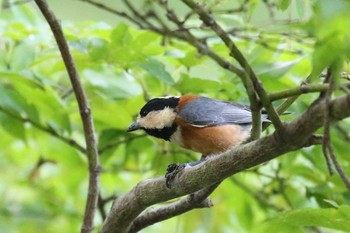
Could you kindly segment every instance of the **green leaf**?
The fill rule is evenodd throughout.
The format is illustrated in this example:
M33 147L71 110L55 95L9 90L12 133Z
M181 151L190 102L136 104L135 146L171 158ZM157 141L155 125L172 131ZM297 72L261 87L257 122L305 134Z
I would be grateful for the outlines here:
M99 144L99 148L101 148L107 145L109 145L113 143L115 143L121 140L121 136L125 136L126 133L125 130L115 129L110 128L108 129L104 129L99 136L99 141L98 139Z
M12 55L11 68L13 70L20 70L28 67L34 60L35 56L35 52L33 49L33 44L28 43L24 43L15 47Z
M153 43L156 42L160 43L161 39L160 36L152 32L148 31L141 31L140 33L139 31L132 42L132 47L137 51L145 50L149 46Z
M196 65L198 65L203 62L204 58L203 56L199 56L198 51L193 49L185 53L185 56L182 58L177 59L188 68L192 67Z
M111 35L110 40L111 38L111 44L114 45L120 46L121 45L126 45L131 42L132 38L132 36L129 31L129 27L125 24L120 24L111 32Z
M258 226L254 229L253 233L274 232L278 232L277 229L281 232L292 232L291 229L295 228L296 232L304 232L301 227L323 227L331 229L340 230L348 232L350 231L350 210L349 206L340 206L340 209L322 209L314 208L316 209L309 208L299 209L286 212L280 214L276 217Z
M95 87L95 91L104 96L109 96L110 98L123 99L128 98L142 94L142 89L140 86L132 76L126 72L121 73L117 74L110 70L105 70L105 73L97 72L93 70L85 70L83 73L84 77Z
M284 10L288 9L289 6L291 2L291 0L280 0L279 6L279 10L280 8L282 11L286 11Z
M182 93L194 93L192 94L198 93L202 93L204 89L205 90L209 92L215 90L222 88L221 84L220 83L216 81L203 79L199 78L192 78L190 77L186 74L182 74L180 79L174 86L176 89Z
M15 90L12 89L11 86L10 86L6 88L1 85L0 86L0 106L3 107L4 107L9 110L19 114L24 112L25 106L27 106L27 104L26 99Z
M285 74L296 64L302 59L300 58L295 60L282 62L278 62L271 64L265 64L264 66L257 70L257 74L262 75L260 76L266 75L269 77L279 78L283 76Z
M29 103L36 97L32 96L26 99L23 97L34 91L42 88L41 84L40 84L35 80L20 75L16 73L6 72L0 72L0 79L3 79L5 84L4 87L0 86L0 90L7 94L1 98L0 103L6 106L10 109L25 115L25 117L35 122L39 122L40 117L38 111L34 105ZM7 97L11 97L10 99Z
M137 64L145 70L150 74L157 78L159 80L165 83L165 84L172 85L174 84L174 81L170 74L166 71L164 64L154 59L148 58L145 62Z
M349 44L350 36L348 29L350 26L350 17L348 13L350 8L350 2L348 1L339 0L329 1L322 0L316 2L315 9L315 13L308 25L309 31L315 35L317 40L315 44L315 47L313 55L313 70L311 76L312 79L319 77L319 74L328 66L339 66L343 64L343 58L350 54Z
M303 17L305 13L305 1L303 0L296 0L296 7L298 14L299 17Z
M20 120L15 119L11 116L10 116L5 113L0 112L0 122L3 128L9 133L16 138L24 140L26 139L25 134L24 122L18 121Z
M92 60L97 60L108 59L110 49L109 48L109 44L106 40L97 38L93 38L95 39L91 39L89 42L88 48L89 54Z

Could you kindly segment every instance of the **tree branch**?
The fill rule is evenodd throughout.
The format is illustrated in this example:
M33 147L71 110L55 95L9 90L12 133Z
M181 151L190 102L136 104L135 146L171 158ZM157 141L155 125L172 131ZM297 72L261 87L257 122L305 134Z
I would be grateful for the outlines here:
M135 18L139 20L139 21L143 23L142 24L146 25L146 27L152 27L152 25L147 19L146 21L147 15L143 15L139 13L139 11L128 1L130 0L123 0L124 3L127 7L133 14L133 18Z
M105 219L107 215L105 210L105 206L108 202L112 201L118 197L116 195L112 195L108 197L104 198L102 197L101 192L98 196L98 204L97 204L102 220L106 220Z
M159 208L155 210L151 210L137 217L133 222L128 233L134 233L146 227L151 225L182 214L196 208L205 208L212 207L213 205L210 199L207 198L219 185L222 182L218 182L208 187L187 196L187 197L168 205Z
M322 93L321 92L320 98L324 97L326 106L327 106L326 111L324 115L324 134L323 138L324 138L322 146L323 151L331 176L333 172L331 165L331 161L332 161L335 167L343 182L346 186L349 191L350 191L350 181L347 177L344 171L341 167L336 157L333 147L331 143L330 126L330 107L331 107L330 103L333 91L334 91L335 79L331 71L331 68L328 68L326 77L325 82L329 83L329 88L326 92Z
M315 83L317 84L303 84L297 87L283 90L282 91L274 92L270 93L269 96L270 101L273 101L290 97L297 96L298 96L305 93L319 92L323 92L328 90L329 88L329 84L323 83L324 84L319 84ZM340 85L339 89L344 88L345 88L350 86L350 83L344 83Z
M259 138L261 133L261 114L260 112L261 108L258 102L257 96L254 91L253 85L247 77L245 72L235 66L230 62L222 58L212 51L210 50L205 41L205 40L194 37L192 34L184 25L186 18L183 21L179 20L175 13L169 8L166 1L160 1L160 5L166 10L168 19L174 23L180 29L181 35L177 32L173 32L169 33L176 38L184 40L191 44L192 46L196 47L201 54L205 54L209 56L221 66L226 69L238 75L241 79L247 91L252 111L252 116L253 120L251 138L254 139Z
M270 160L290 151L293 151L301 148L307 143L314 132L323 125L323 117L327 107L323 100L315 103L303 114L298 118L290 123L286 124L283 133L278 135L275 133L268 136L237 147L230 151L211 158L204 162L196 166L190 168L186 168L175 178L171 189L166 188L164 177L144 180L128 193L118 198L113 205L109 214L102 227L101 233L118 232L124 233L129 231L133 220L145 209L149 206L181 196L191 193L214 184L232 175ZM350 94L331 100L330 117L331 121L336 121L344 118L350 116Z
M284 127L282 123L267 94L265 90L252 68L236 45L225 31L205 9L200 5L196 3L191 0L183 0L184 3L198 14L201 20L215 32L221 39L225 43L227 47L230 51L230 55L240 64L245 73L241 78L242 82L246 88L249 98L251 106L253 117L253 123L258 122L260 127L261 124L260 113L257 118L257 111L261 111L255 95L256 92L263 106L266 110L277 132L282 133ZM253 124L253 128L257 125ZM255 133L254 129L252 133Z
M246 67L241 65L244 71L239 68L235 66L228 60L224 58L219 56L217 53L213 52L207 44L205 39L196 38L193 34L189 31L190 29L184 27L186 20L193 14L193 10L186 16L184 20L179 20L171 16L169 9L166 9L168 14L167 13L168 18L174 22L179 28L175 30L172 30L165 25L160 22L161 26L160 28L156 23L151 23L149 15L139 15L134 12L134 17L144 21L141 27L151 30L166 37L169 36L186 42L198 49L199 53L206 55L210 57L215 61L222 67L236 74L240 77L250 75L247 71ZM128 208L135 207L140 207L139 212L133 217L136 217L143 209L148 207L150 204L145 207L143 201L137 204L133 203L131 207L123 204L123 202L127 201L133 197L128 197L124 196L121 201L117 200L116 203L112 209L117 209L115 210L123 211L127 206ZM277 91L275 98L282 98L289 97L286 103L277 110L284 112L282 110L291 104L302 92L291 90L291 92L285 93L278 93ZM312 145L320 142L318 137L315 141L315 137L311 134L308 139L305 139L303 144L298 145L298 147L291 146L292 150L300 148L306 146ZM142 189L146 187L141 184L137 187L133 191L129 193L136 192L138 193L133 201L139 202L140 198L144 200L143 198L147 199L151 197L145 196L141 196L145 194L145 193L139 189ZM254 107L253 105L253 118L256 119L256 118L260 119L259 111L261 107L257 100L257 105ZM132 214L129 209L125 212L128 216L122 217L118 215L117 218L121 217L125 220L128 225L127 220L131 221L135 218L129 218ZM105 230L107 225L113 229L113 220L109 219L114 217L110 217L109 216L103 227ZM257 83L252 85L253 93L257 99L256 92L256 85L259 89L260 84L258 79L256 79ZM277 138L281 136L286 139L284 141L292 140L289 138L289 133L281 133L283 135L273 136ZM122 232L127 232L127 229L124 231L123 225L117 224L114 225L118 227L113 230L119 230ZM275 111L272 106L270 96L267 95L266 99L263 97L271 106L272 110ZM154 187L158 187L156 182L150 184L149 189L153 189ZM294 127L298 128L299 126L295 123ZM162 189L159 193L163 194L164 190ZM133 12L132 5L129 9ZM166 3L166 1L160 1L160 3ZM187 195L186 191L185 193L181 195ZM231 50L231 46L227 47ZM252 78L248 76L248 80ZM127 0L124 1L130 4ZM229 40L231 38L227 35ZM233 54L230 55L235 58ZM258 123L259 127L260 127L259 121ZM157 191L153 192L157 194ZM257 122L255 120L255 125ZM167 198L163 200L168 200ZM157 204L159 201L157 199ZM116 221L121 221L120 219ZM264 92L264 89L261 90ZM261 98L261 95L258 96ZM263 99L262 101L264 106ZM279 119L278 117L277 123ZM290 125L288 124L286 127ZM154 19L157 20L157 18ZM122 226L122 228L119 227Z
M329 153L334 153L332 148L330 136L330 119L329 114L330 102L331 98L334 88L334 78L333 76L330 68L327 69L327 74L324 82L329 84L329 88L325 91L320 93L320 97L318 98L323 98L325 99L325 103L327 107L324 116L324 127L323 125L324 131L322 149L330 175L333 175L333 170Z
M290 97L289 97L281 104L276 108L276 112L277 110L278 114L281 114L287 110L291 104L295 102L293 101L297 101L295 100L301 95L295 95ZM299 86L300 87L304 85L307 85L309 82L310 76L309 76L304 80L303 80Z
M89 183L87 199L83 223L81 228L81 232L86 233L92 232L93 228L93 222L96 210L99 190L99 178L101 169L97 147L94 125L89 104L85 93L81 83L80 78L72 57L70 53L68 45L58 21L45 0L34 0L47 21L55 38L70 79L78 104L83 125L86 145L86 150L89 166Z
M138 26L142 28L144 28L143 27L142 23L136 20L135 19L135 18L129 15L125 12L118 11L104 4L97 2L93 0L82 0L80 1L88 3L95 6L97 6L96 7L111 13L127 19L128 20L132 22Z
M274 92L269 94L269 99L272 101L287 98L287 97L298 96L304 93L316 92L320 92L325 91L329 89L329 85L327 84L309 84L307 85L301 85L297 87L280 91L278 92Z
M207 45L204 40L197 38L190 33L189 30L183 27L184 22L193 14L189 14L183 21L178 20L175 15L170 9L166 8L167 12L168 19L174 22L179 28L179 30L171 30L163 24L163 28L158 28L153 25L140 15L135 15L135 17L142 17L139 19L144 21L146 25L140 25L139 24L140 28L145 28L164 36L171 36L175 38L186 42L190 44L197 49L200 54L206 55L210 57L222 67L237 75L245 80L250 80L245 78L246 76L243 70L233 65L232 63L211 50ZM251 90L248 95L250 100L252 112L253 124L253 129L251 134L251 138L255 139L260 137L261 129L261 119L260 112L261 108L256 97L252 83L246 83L246 89ZM161 6L166 6L165 1L162 1ZM121 16L120 14L116 13L116 15ZM92 1L86 1L90 3Z

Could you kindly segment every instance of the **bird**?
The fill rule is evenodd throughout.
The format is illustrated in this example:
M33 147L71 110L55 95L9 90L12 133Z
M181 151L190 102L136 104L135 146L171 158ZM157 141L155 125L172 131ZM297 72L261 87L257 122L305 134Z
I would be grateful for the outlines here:
M141 109L138 115L137 120L128 127L127 132L131 132L137 130L144 130L147 134L176 144L186 149L201 153L202 157L201 160L183 165L172 164L168 166L168 170L166 175L167 181L167 187L170 186L171 181L176 175L180 171L186 166L193 166L203 161L207 157L221 154L239 145L245 141L250 137L252 126L252 114L249 106L237 103L209 98L202 96L190 94L180 96L160 97L149 100ZM265 114L261 114L261 122L270 122Z

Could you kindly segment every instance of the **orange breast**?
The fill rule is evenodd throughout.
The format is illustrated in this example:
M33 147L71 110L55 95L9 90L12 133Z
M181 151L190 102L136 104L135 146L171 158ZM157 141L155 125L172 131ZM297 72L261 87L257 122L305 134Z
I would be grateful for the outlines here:
M179 126L181 130L182 143L180 145L184 148L199 152L204 156L212 154L219 154L224 152L241 143L249 137L249 130L244 130L238 125L228 125L205 127L196 127L188 124L182 119L178 117L174 120Z

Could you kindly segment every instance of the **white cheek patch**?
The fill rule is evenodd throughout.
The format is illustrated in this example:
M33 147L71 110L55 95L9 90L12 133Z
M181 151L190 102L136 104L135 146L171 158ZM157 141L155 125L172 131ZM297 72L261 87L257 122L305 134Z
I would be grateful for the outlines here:
M166 109L151 112L144 117L139 117L138 120L139 124L143 127L147 129L161 129L166 127L170 127L173 123L175 119L176 115L176 114L173 109L168 108L164 108Z

